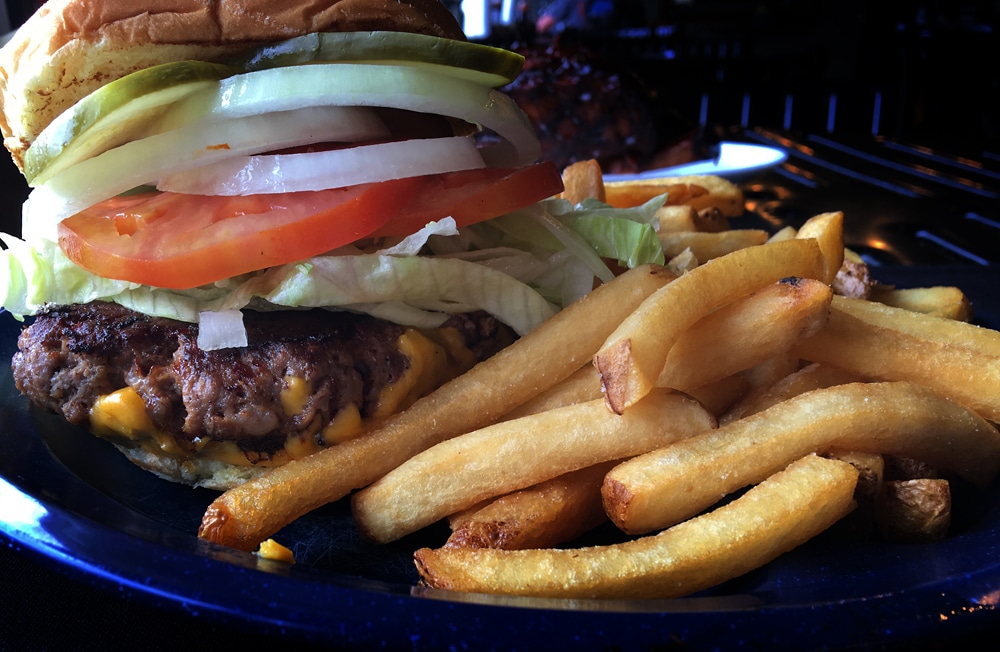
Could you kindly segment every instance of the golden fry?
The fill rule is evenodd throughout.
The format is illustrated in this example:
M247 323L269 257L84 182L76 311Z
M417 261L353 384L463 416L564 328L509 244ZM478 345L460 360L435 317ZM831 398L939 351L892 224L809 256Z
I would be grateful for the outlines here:
M821 282L809 279L791 279L770 285L748 296L737 300L706 316L680 335L670 353L656 385L690 393L762 363L773 366L775 357L787 358L787 353L799 338L806 337L824 327L832 295L828 287ZM600 398L600 377L592 365L588 365L563 382L517 408L504 418L512 418L560 406ZM793 369L798 359L793 356L790 361ZM743 382L740 386L745 390L749 386Z
M840 211L820 214L810 218L797 230L796 238L813 238L817 240L826 262L826 276L823 280L828 284L832 284L842 266L844 258L843 215Z
M609 471L602 489L606 510L618 527L633 535L659 529L691 517L733 491L761 480L800 456L836 447L869 452L897 454L932 461L957 473L980 487L988 486L1000 468L1000 436L995 427L974 412L925 387L909 382L868 384L856 383L805 393L749 417L731 422L717 429L627 461Z
M885 478L885 458L883 454L833 448L827 451L823 456L849 463L857 469L859 473L858 481L855 492L855 497L859 505L863 505L868 509L872 508L881 492L882 485Z
M553 547L569 541L607 521L601 498L600 489L604 474L616 463L612 461L568 473L520 491L505 495L477 508L470 514L464 513L459 523L455 525L445 547L520 549Z
M875 513L878 530L885 539L893 542L910 543L937 541L946 537L951 523L951 490L948 480L935 478L917 478L919 479L886 481L883 485L882 491L876 503Z
M768 240L769 243L778 242L790 239L795 239L797 235L797 228L790 226L786 226L771 235Z
M871 291L869 299L886 305L939 317L968 322L973 318L973 307L967 296L958 287L940 286L902 289L886 286L875 286Z
M572 203L577 204L588 198L596 199L602 202L606 200L602 173L599 163L595 160L591 159L574 163L565 168L562 175L564 190L561 196Z
M804 359L836 366L871 380L906 380L921 383L973 409L994 422L1000 421L1000 332L959 321L926 315L873 302L834 296L828 328L796 344L796 351Z
M415 454L439 442L488 423L578 370L594 354L607 336L645 297L674 278L664 267L645 266L629 271L594 290L510 346L362 436L276 468L260 477L221 494L206 510L198 536L217 543L249 551L296 518L371 483Z
M652 388L664 367L670 350L681 333L709 313L726 304L787 277L822 278L825 272L824 261L815 239L798 239L743 249L715 259L695 268L651 295L611 335L594 358L609 407L618 414L636 402Z
M542 392L503 416L504 420L514 419L556 408L597 399L601 397L600 380L592 364L587 364L563 381Z
M753 392L771 387L778 381L796 371L799 367L800 360L795 354L788 350L777 353L740 373L747 380ZM804 333L803 337L809 336ZM789 342L798 341L796 339ZM823 325L825 326L825 319Z
M692 207L684 205L665 205L658 210L656 214L659 224L657 231L661 234L676 232L688 232L697 231L696 221L698 218L698 213Z
M685 392L697 400L712 414L719 418L750 389L749 384L739 373Z
M871 277L869 267L856 254L845 248L845 257L842 265L831 284L834 293L843 296L860 299L868 299L876 284Z
M828 528L852 510L857 471L848 463L808 456L770 477L734 501L714 511L679 524L659 534L618 544L580 549L551 549L512 551L488 549L421 549L415 552L415 562L424 583L430 587L469 592L568 598L670 598L684 596L746 573L769 562Z
M381 543L392 541L484 500L533 485L568 472L606 461L630 457L713 428L716 420L694 400L660 390L651 394L623 415L616 415L608 411L601 400L560 408L510 421L505 421L444 441L412 457L372 484L351 496L355 523L366 538Z
M679 336L669 353L656 385L686 392L771 360L776 356L784 358L798 340L816 332L825 326L832 294L824 283L810 279L792 279L773 284L726 305L703 318ZM791 362L793 370L797 360L794 356Z
M701 232L714 233L726 231L730 229L729 218L719 209L715 207L709 207L696 212L695 222L696 230Z
M721 424L754 414L783 401L806 392L862 380L858 375L835 367L813 363L802 368L788 375L769 386L760 387L760 391L750 392L719 418Z
M658 236L666 258L670 259L689 249L699 261L704 262L747 247L764 244L768 239L768 235L766 231L754 229L734 229L720 232L703 232L699 231L679 232L659 232Z
M693 176L666 177L659 179L651 179L605 182L606 203L616 207L627 207L638 206L661 194L667 193L667 205L688 205L699 211L709 208L716 208L726 217L738 217L744 213L744 197L740 188L728 180L715 176L691 175Z

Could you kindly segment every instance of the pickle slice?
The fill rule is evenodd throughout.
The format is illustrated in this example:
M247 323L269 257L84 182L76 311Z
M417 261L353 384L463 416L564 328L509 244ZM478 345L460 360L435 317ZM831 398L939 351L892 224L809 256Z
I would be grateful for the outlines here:
M427 66L438 68L437 72L465 78L491 87L499 87L514 80L523 68L524 56L507 50L470 42L406 32L375 31L365 32L312 33L263 47L240 56L232 65L249 71L301 64L343 62Z
M370 32L314 33L248 51L225 65L198 61L183 61L164 64L138 71L108 84L89 95L56 118L36 139L25 153L24 172L30 185L37 187L72 166L123 144L178 127L204 116L197 103L187 103L187 109L178 113L172 109L180 101L213 88L219 80L241 73L312 63L372 63L388 67L405 66L493 88L509 83L519 74L524 62L522 55L501 48L419 34L375 31Z
M223 78L240 71L223 65L197 61L181 61L164 64L141 70L109 83L95 91L61 114L42 131L25 153L24 173L31 186L37 186L66 168L129 141L156 133L156 122L176 102L201 89L210 87Z

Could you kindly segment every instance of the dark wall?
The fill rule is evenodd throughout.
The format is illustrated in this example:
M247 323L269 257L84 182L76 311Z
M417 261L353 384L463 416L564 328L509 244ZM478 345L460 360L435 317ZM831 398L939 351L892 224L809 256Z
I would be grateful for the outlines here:
M672 95L678 108L694 116L704 112L709 123L765 125L813 131L826 128L831 95L837 99L836 130L869 133L936 144L955 144L962 148L999 148L997 99L1000 94L1000 2L926 2L842 0L759 0L753 3L734 0L692 0L688 2L618 0L615 25L587 35L619 65L637 70L646 80ZM505 34L516 39L551 38L532 34L529 25ZM789 98L793 109L788 122Z

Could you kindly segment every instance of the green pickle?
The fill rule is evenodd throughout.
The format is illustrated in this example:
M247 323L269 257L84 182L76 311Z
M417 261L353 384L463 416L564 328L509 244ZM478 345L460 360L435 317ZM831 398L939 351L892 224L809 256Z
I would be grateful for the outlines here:
M522 55L499 48L463 41L407 32L376 31L366 32L312 33L267 46L246 54L231 62L233 66L249 71L285 66L313 63L352 62L373 62L447 67L454 69L447 72L496 88L514 80L523 68L524 60Z
M180 127L202 118L209 108L204 102L190 101L202 96L211 98L220 80L242 73L313 63L373 63L411 66L493 88L509 83L520 73L525 59L520 55L503 49L462 41L404 32L345 32L341 33L314 33L247 51L225 64L196 61L182 61L164 64L141 70L109 83L90 94L59 116L42 132L25 153L24 170L30 185L39 186L74 165L126 143Z
M25 153L24 168L26 177L31 185L37 185L74 164L132 140L151 135L157 122L176 102L201 89L210 87L220 80L240 71L224 65L197 61L180 61L160 65L138 71L102 86L55 119L36 139Z

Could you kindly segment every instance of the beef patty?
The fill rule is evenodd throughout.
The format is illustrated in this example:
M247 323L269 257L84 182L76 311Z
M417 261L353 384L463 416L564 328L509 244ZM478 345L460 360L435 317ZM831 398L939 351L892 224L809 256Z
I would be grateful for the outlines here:
M320 310L285 312L245 312L249 346L204 352L197 345L198 325L141 315L117 304L97 302L91 304L52 308L37 315L31 325L22 331L12 365L16 387L35 404L63 415L71 423L87 426L92 406L103 396L129 386L140 396L156 429L172 436L183 450L193 450L201 439L233 442L253 462L263 460L282 448L289 437L306 431L320 437L316 423L327 424L345 405L356 404L363 419L372 413L385 387L397 381L410 368L410 361L396 343L405 328L370 316ZM510 331L484 312L453 317L446 325L454 328L477 360L486 357L511 341ZM281 404L288 377L305 380L311 392L301 409L291 414Z

